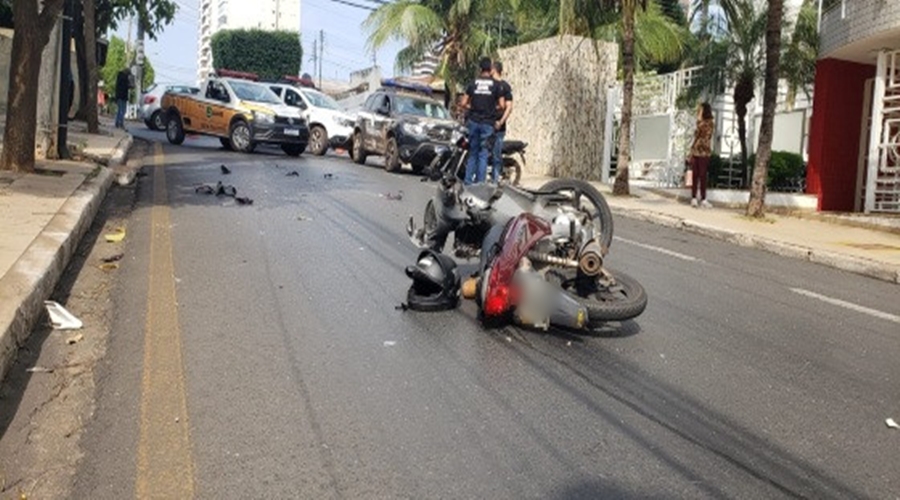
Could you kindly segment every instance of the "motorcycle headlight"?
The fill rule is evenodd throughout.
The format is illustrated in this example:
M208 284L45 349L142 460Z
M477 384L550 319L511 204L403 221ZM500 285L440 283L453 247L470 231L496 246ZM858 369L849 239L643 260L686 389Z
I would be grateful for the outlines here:
M404 123L402 126L403 131L409 135L418 136L425 136L425 129L424 125L416 123Z
M275 115L258 111L254 111L253 116L255 120L262 124L273 124L275 120Z

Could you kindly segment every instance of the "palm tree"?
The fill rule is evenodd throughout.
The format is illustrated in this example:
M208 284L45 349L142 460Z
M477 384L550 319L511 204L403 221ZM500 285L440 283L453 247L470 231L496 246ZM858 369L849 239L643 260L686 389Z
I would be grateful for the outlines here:
M788 90L787 101L792 108L799 91L804 91L809 99L809 90L814 83L819 41L818 24L816 4L814 0L804 0L799 13L789 44L782 57L781 76L788 82Z
M778 81L781 45L781 35L784 6L784 0L768 0L768 15L766 31L766 59L762 122L760 130L758 149L747 211L747 215L753 217L764 217L764 203L768 164L771 156L772 137L773 133L775 109L777 104Z
M623 103L619 127L619 136L617 168L613 189L613 195L630 195L629 178L629 165L631 157L630 145L634 87L635 65L635 20L637 8L646 8L647 0L616 0L621 13L622 37Z
M749 103L754 99L756 86L762 74L763 43L766 27L766 13L757 9L755 0L720 0L719 5L724 15L725 25L723 30L711 29L708 41L702 33L696 59L704 66L694 87L689 90L688 100L695 100L700 94L717 95L724 91L727 85L733 85L733 98L738 124L738 134L742 164L746 166L748 155L746 117Z
M368 42L371 48L378 49L392 39L400 39L408 44L397 56L397 66L401 69L408 69L430 51L439 50L441 61L438 73L446 82L453 100L461 84L471 73L471 68L479 57L488 53L492 40L483 21L489 10L485 0L400 0L382 5L364 21L363 26L370 32Z

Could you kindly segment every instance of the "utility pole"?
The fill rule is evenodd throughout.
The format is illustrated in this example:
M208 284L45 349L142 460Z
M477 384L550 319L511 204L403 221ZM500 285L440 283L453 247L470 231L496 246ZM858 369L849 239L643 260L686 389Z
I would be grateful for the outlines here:
M319 80L319 91L322 87L322 64L324 57L324 30L320 29L319 40L319 55L318 62L319 66L318 70Z
M144 25L146 18L145 5L141 5L138 15L137 36L135 60L136 67L135 82L135 101L139 106L142 92L143 69L144 59Z
M72 22L74 8L73 0L65 0L63 13L62 34L62 48L60 60L61 69L60 74L60 81L59 111L57 135L57 154L60 159L69 159L69 154L67 143L67 126L69 110L71 106L71 98L70 91L74 89L74 83L71 71L71 56ZM97 52L95 47L93 53Z
M317 45L318 40L314 38L313 43L313 51L312 49L313 54L311 58L311 62L313 63L313 68L312 73L314 76L317 72L318 66L318 43Z

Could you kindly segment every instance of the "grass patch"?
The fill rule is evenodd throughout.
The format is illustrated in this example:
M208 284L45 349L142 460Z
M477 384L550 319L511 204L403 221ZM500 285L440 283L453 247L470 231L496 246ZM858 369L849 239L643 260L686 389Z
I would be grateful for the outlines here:
M766 215L762 217L752 217L745 214L741 214L743 215L738 215L738 218L748 221L752 222L773 224L777 222L777 219Z

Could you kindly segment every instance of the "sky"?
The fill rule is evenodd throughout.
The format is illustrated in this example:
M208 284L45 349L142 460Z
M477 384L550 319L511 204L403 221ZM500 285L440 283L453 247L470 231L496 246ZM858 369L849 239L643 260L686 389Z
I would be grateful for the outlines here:
M319 30L323 32L325 43L322 71L323 78L347 81L351 71L372 66L373 54L365 48L367 35L360 26L370 11L342 4L332 0L301 0L301 39L304 55L301 71L314 74L313 64L310 59L313 52L313 40L319 38ZM180 6L173 22L155 40L146 40L145 53L154 67L157 81L196 83L198 40L198 0L173 0ZM375 54L378 65L382 67L385 78L393 74L396 53L403 47L402 43L392 41ZM128 38L128 26L122 25L115 34L124 39ZM352 4L378 6L370 0L352 0ZM136 36L132 29L132 39Z

